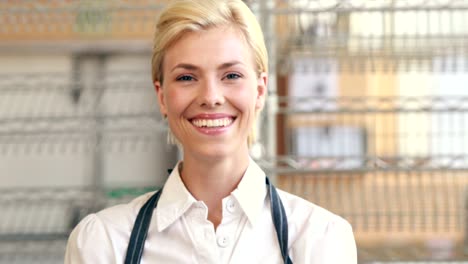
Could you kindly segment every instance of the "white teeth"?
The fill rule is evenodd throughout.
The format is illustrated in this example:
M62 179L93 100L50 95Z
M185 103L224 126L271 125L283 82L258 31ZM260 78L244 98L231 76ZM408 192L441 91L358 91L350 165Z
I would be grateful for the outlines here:
M196 119L192 120L192 124L193 124L198 127L210 127L208 128L215 127L224 127L230 125L233 121L233 119L228 117L224 118L218 119Z

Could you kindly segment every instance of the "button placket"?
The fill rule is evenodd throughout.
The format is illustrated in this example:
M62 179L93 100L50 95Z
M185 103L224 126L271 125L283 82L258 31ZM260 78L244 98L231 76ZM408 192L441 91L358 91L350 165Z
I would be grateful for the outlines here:
M226 206L227 211L233 214L236 213L237 209L237 204L235 200L231 198L227 201Z
M230 242L230 240L228 236L223 235L219 235L217 238L217 243L219 247L224 248L228 247Z

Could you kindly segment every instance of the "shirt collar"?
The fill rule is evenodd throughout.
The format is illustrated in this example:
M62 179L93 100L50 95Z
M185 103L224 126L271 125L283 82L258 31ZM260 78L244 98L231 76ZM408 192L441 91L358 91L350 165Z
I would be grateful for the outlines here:
M165 184L157 206L156 214L157 224L158 231L160 232L166 228L174 222L186 212L196 201L196 200L190 193L186 188L180 176L179 170L179 166L183 163L180 160L170 174Z
M232 194L237 200L240 206L246 215L250 223L251 223L253 226L259 217L264 205L265 197L267 193L266 183L265 178L265 174L261 168L250 157L249 165L243 177L238 186L232 193Z
M164 188L157 206L156 215L158 232L160 232L172 224L188 210L197 201L186 188L182 180L178 169L183 163L179 162L172 171L164 186ZM231 194L235 197L250 222L253 225L259 217L262 209L267 191L265 180L265 174L261 168L250 158L248 167L238 186Z

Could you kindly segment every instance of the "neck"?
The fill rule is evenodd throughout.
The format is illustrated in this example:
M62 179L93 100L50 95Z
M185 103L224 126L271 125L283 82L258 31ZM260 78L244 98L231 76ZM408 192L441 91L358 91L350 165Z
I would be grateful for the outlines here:
M195 198L204 202L208 208L208 218L213 224L215 228L219 225L222 219L222 199L230 195L233 190L237 187L243 176L249 164L249 155L244 155L239 158L227 158L219 160L207 159L202 160L193 155L184 155L184 159L183 168L181 173L181 177L186 187Z

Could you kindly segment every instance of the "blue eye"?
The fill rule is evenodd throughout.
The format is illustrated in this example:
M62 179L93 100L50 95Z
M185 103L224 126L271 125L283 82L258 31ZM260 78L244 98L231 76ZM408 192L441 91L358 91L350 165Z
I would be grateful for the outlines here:
M241 77L239 74L234 73L230 73L226 75L226 78L229 79L237 79Z
M179 77L175 80L180 81L192 81L194 78L192 76L186 75L184 75Z

